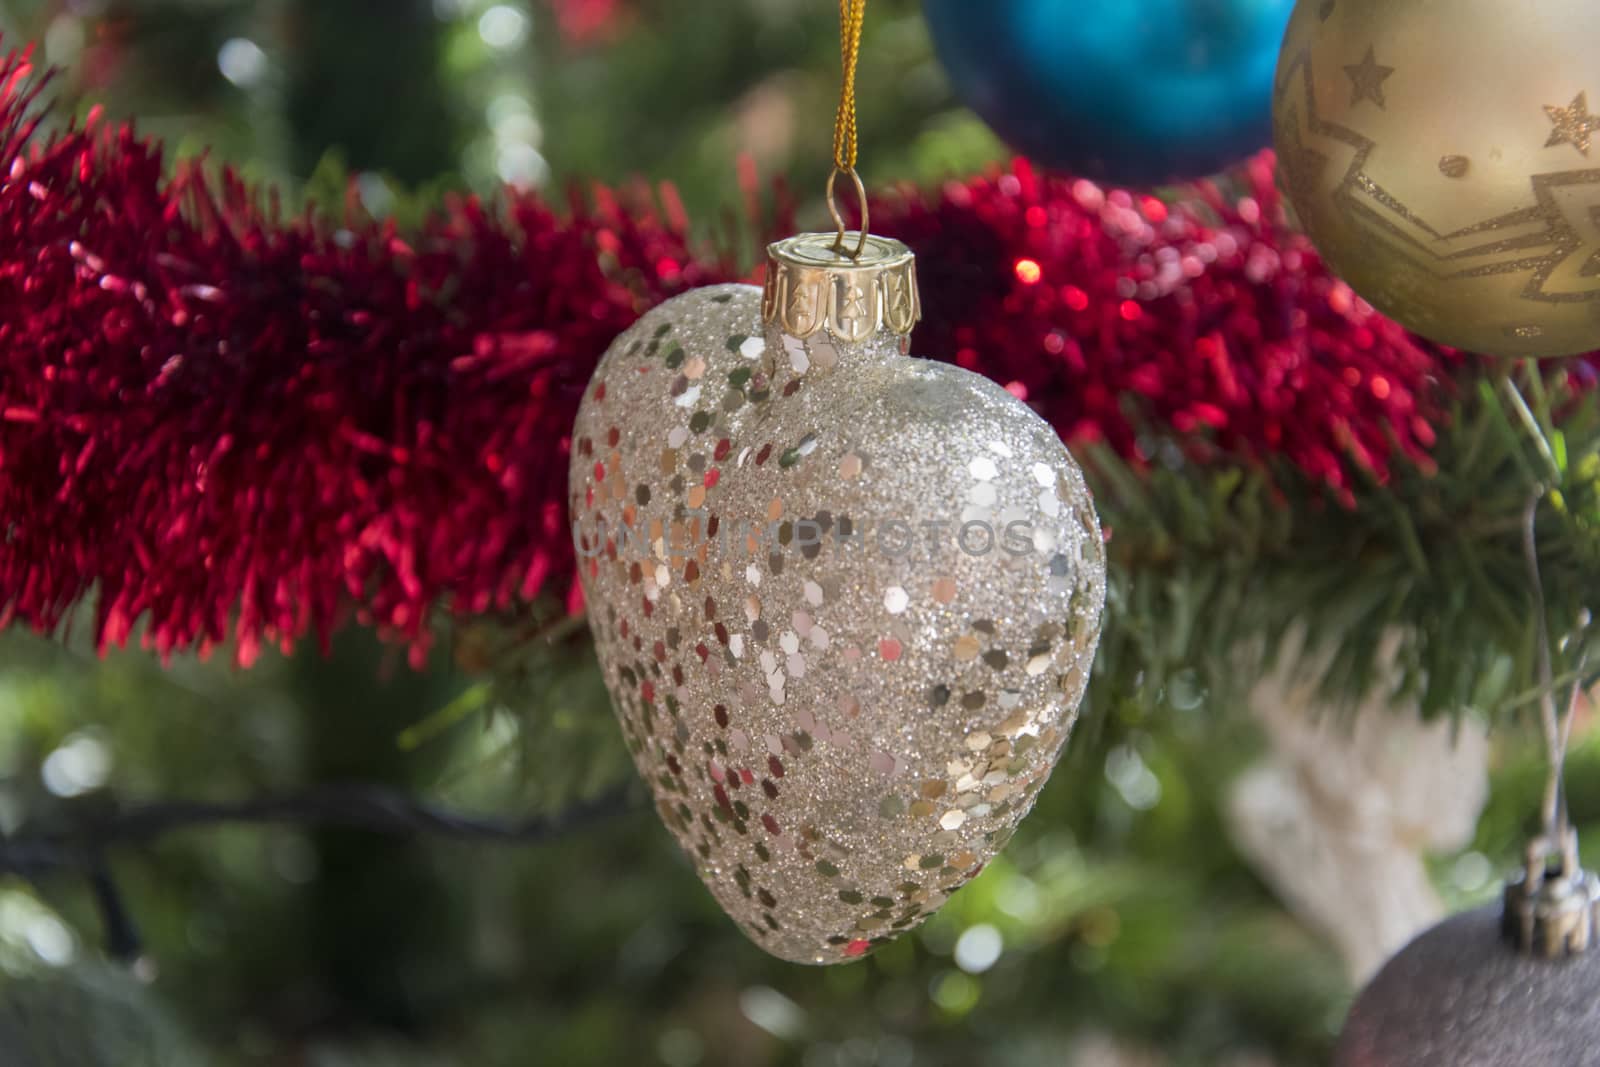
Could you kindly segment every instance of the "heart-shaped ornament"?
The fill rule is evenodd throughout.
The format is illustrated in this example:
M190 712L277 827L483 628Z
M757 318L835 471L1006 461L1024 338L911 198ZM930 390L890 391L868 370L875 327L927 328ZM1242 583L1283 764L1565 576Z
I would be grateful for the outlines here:
M589 385L573 431L570 510L598 657L629 747L665 821L722 907L767 951L794 962L829 963L856 958L924 920L1004 846L1047 779L1077 714L1098 639L1105 589L1102 534L1080 471L1050 426L994 382L953 366L905 356L919 308L911 254L900 243L869 237L858 259L833 250L834 236L807 235L774 245L766 292L735 284L696 290L653 309L612 345Z

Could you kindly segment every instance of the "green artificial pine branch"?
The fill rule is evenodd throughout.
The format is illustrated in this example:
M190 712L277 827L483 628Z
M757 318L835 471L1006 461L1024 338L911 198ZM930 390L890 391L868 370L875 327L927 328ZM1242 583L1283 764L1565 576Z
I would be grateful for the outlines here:
M1354 507L1344 507L1290 470L1224 468L1135 471L1103 448L1085 456L1103 521L1111 532L1112 595L1095 702L1130 689L1159 704L1163 682L1179 670L1198 669L1217 700L1239 700L1255 676L1273 662L1280 639L1295 622L1306 628L1313 646L1332 653L1318 682L1330 701L1350 701L1390 681L1429 715L1477 710L1495 715L1511 710L1509 696L1537 690L1520 536L1522 508L1533 485L1549 484L1538 521L1552 632L1568 633L1600 593L1600 405L1592 394L1574 394L1558 376L1508 411L1491 382L1464 390L1434 452L1436 472L1402 465L1386 485L1371 481L1359 487ZM1393 627L1403 635L1399 679L1384 678L1375 665L1381 637ZM1549 426L1552 411L1561 411L1561 430L1529 434L1527 427ZM1561 656L1564 677L1580 651L1571 647Z

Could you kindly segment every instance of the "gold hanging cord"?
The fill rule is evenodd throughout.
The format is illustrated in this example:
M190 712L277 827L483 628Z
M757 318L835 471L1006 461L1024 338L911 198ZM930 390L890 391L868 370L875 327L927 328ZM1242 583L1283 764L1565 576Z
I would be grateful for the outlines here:
M835 252L844 253L847 228L835 199L835 182L841 174L849 177L855 185L861 216L859 239L853 252L845 253L858 260L864 250L870 219L865 186L856 169L859 147L856 96L856 78L867 0L840 0L842 87L834 134L834 166L827 183L827 199L830 212L837 226L837 236L833 247Z

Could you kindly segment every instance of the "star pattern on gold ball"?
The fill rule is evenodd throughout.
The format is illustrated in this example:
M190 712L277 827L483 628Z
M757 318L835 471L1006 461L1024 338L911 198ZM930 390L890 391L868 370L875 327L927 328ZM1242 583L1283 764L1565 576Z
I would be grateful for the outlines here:
M1285 64L1277 94L1299 101L1283 110L1305 116L1281 126L1278 137L1280 155L1291 162L1285 179L1293 199L1308 203L1314 195L1308 183L1328 166L1344 165L1337 193L1360 219L1393 242L1388 251L1409 261L1417 271L1444 281L1532 271L1523 298L1552 303L1600 300L1600 253L1585 252L1600 243L1600 168L1532 176L1534 204L1451 231L1440 230L1378 183L1367 170L1376 143L1353 129L1330 121L1318 113L1313 90L1314 79L1307 49ZM1447 177L1446 163L1461 157L1446 157L1439 165ZM1482 241L1483 235L1501 235L1499 240Z
M1600 130L1600 117L1589 112L1585 92L1579 92L1568 107L1546 105L1545 110L1554 127L1545 145L1547 148L1567 144L1574 146L1581 154L1587 156L1591 146L1592 134Z
M1385 81L1395 73L1395 68L1379 64L1375 59L1375 46L1370 46L1360 64L1345 65L1344 69L1352 84L1352 107L1366 99L1372 101L1382 110L1386 105L1383 87Z
M1439 343L1506 357L1550 358L1593 349L1600 320L1600 161L1600 105L1579 55L1528 49L1522 8L1495 0L1300 0L1281 54L1274 94L1274 122L1281 186L1327 262L1382 312ZM1548 33L1569 38L1600 25L1600 7L1592 0L1550 0ZM1398 49L1449 36L1464 18L1481 22L1485 31L1438 55L1429 52L1427 68L1400 65ZM1488 69L1517 73L1474 108L1460 96ZM1471 112L1465 129L1454 125L1464 106ZM1449 118L1431 137L1425 124Z

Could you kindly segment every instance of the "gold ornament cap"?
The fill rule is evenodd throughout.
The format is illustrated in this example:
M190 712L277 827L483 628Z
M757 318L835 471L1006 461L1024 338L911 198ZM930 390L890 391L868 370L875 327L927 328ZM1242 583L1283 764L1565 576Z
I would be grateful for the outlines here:
M1600 946L1600 878L1579 864L1576 832L1569 828L1559 837L1554 862L1550 861L1551 845L1549 838L1537 838L1527 849L1525 868L1508 880L1504 894L1503 935L1524 954L1554 960L1582 954Z
M825 329L836 341L855 344L883 330L899 336L909 335L921 317L920 297L917 285L914 255L906 245L893 239L853 231L845 233L806 233L769 245L769 261L762 306L764 321L803 341Z

